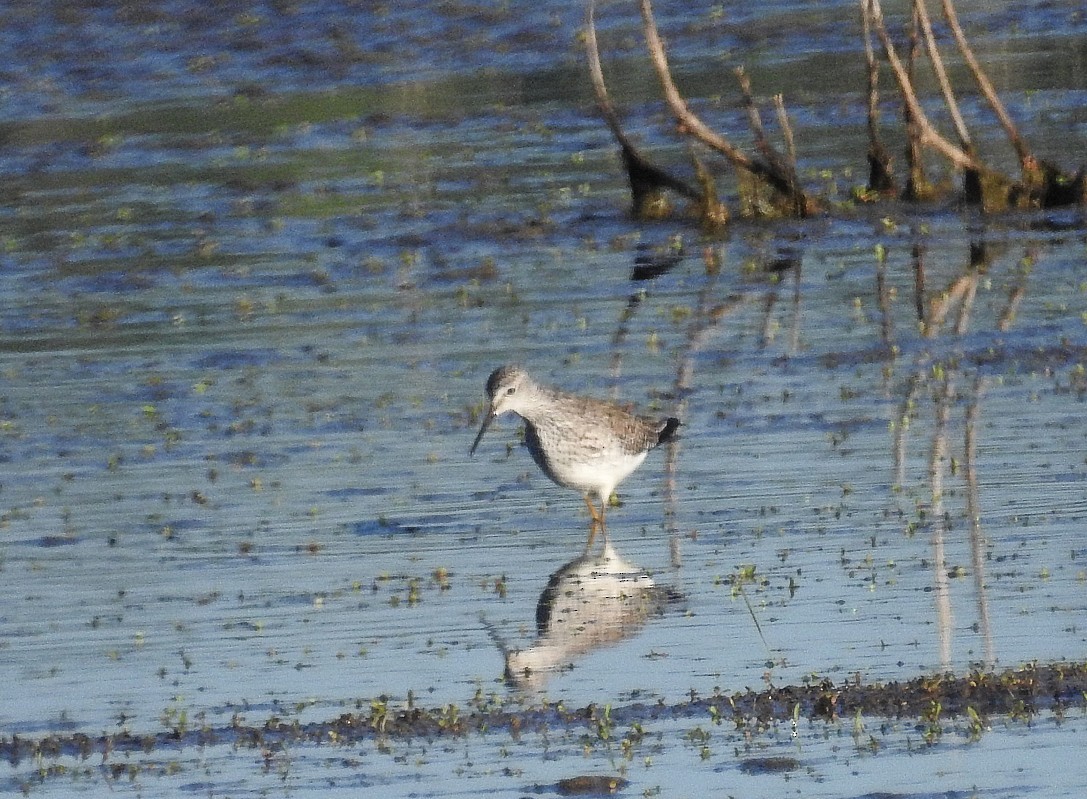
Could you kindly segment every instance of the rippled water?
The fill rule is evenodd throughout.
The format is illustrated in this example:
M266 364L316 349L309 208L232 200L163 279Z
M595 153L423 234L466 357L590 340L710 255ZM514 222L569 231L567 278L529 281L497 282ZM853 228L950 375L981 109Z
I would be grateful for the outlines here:
M954 208L877 207L797 224L739 225L722 240L705 240L682 220L646 226L629 220L618 158L587 97L575 33L582 10L565 4L399 7L325 3L248 7L228 14L177 3L56 8L16 2L0 13L6 85L0 97L0 567L7 596L0 613L1 734L136 731L331 719L386 694L390 702L464 707L481 694L497 702L631 705L818 679L887 681L940 671L1084 657L1087 307L1084 221L1078 211L981 219ZM635 747L570 733L342 748L311 745L274 753L216 747L124 756L137 770L123 781L93 760L45 776L30 762L10 766L2 785L41 795L116 790L238 795L380 788L388 795L551 792L563 776L626 771L629 794L864 795L1080 795L1087 778L1072 751L1084 721L1081 709L1065 718L993 719L978 741L957 721L932 748L910 724L871 718L746 731L683 719L651 723ZM516 422L503 418L469 459L487 373L513 359L559 385L682 416L683 437L626 481L608 523L617 554L671 597L629 632L519 692L502 681L507 652L538 645L536 605L551 576L580 554L588 521L578 496L550 485L519 446ZM752 11L660 5L682 67L726 128L741 130L728 72L741 59L766 94L787 86L810 182L844 197L860 179L862 106L851 3L826 3L818 21L790 3L767 3ZM1083 15L1075 3L963 6L1027 135L1070 168L1085 149ZM684 156L662 133L633 13L608 5L600 23L622 102L666 159ZM796 757L798 769L753 774L739 763L754 754Z

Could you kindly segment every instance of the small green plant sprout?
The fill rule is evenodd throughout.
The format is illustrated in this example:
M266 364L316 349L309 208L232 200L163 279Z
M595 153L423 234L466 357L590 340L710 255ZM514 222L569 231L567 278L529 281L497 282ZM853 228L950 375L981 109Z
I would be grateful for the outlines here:
M924 724L922 736L926 744L931 746L937 743L942 736L943 730L939 720L942 709L941 703L937 700L932 700L929 705L921 714L921 720Z
M967 728L970 740L975 741L980 740L982 733L987 729L987 725L975 708L971 705L966 708L968 723Z
M856 747L862 747L862 739L865 731L865 727L862 718L862 713L861 708L857 708L853 721L852 736Z
M370 705L370 711L369 724L371 728L383 735L386 727L388 707L385 695L371 700Z

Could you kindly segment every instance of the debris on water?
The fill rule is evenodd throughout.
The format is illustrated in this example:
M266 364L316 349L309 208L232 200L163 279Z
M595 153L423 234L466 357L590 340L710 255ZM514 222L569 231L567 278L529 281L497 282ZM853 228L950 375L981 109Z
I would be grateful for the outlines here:
M801 767L800 761L796 758L784 756L763 757L747 758L741 761L738 769L747 774L767 774L784 773L796 770Z
M614 794L626 787L630 783L624 778L613 776L598 776L589 775L562 779L557 782L556 789L560 796L593 796Z

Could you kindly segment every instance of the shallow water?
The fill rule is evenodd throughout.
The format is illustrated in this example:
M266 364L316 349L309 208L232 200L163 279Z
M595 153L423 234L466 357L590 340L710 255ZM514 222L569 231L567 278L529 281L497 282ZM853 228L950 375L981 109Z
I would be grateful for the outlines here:
M631 706L816 679L886 681L946 670L1084 658L1087 309L1084 220L1077 211L981 219L956 209L883 206L800 223L736 226L724 240L703 239L685 222L633 223L613 147L586 94L575 36L581 10L539 3L528 13L444 5L433 15L323 3L220 15L181 4L79 8L45 17L16 2L0 24L11 53L0 110L0 238L0 563L8 596L0 615L3 736L191 729L279 719L319 722L387 700L466 709L479 695L497 703ZM44 773L38 763L12 764L2 784L41 795L81 792L299 794L378 787L386 794L552 793L561 777L625 771L628 795L712 791L748 795L1081 795L1087 776L1069 753L1083 727L1082 712L993 720L978 738L959 719L931 746L909 722L851 719L735 731L691 718L647 723L648 737L564 731L518 739L503 731L460 739L255 750L216 746L116 755L136 770L116 774L93 758ZM617 554L676 597L634 630L520 692L502 682L506 651L535 644L537 602L551 575L580 554L588 520L578 497L549 484L518 445L517 423L503 418L469 460L487 373L513 359L560 385L682 416L683 437L625 482L608 524ZM827 20L805 38L788 27L794 5L767 3L747 18L708 9L684 25L662 4L680 59L726 128L742 130L728 81L739 52L763 92L795 84L798 142L812 153L807 179L844 197L860 178L861 91L841 92L855 66L851 3L827 3ZM1082 109L1084 18L1075 3L960 10L996 63L996 79L1036 146L1072 167L1087 138ZM633 18L609 6L600 23L631 119L666 159L684 156L664 135ZM796 757L799 767L771 775L740 767L751 756ZM812 67L836 56L851 62L840 74Z

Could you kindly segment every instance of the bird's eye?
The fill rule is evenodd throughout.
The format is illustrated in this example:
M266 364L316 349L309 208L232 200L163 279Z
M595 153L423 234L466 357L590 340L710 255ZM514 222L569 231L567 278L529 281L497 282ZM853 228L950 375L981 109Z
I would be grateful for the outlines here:
M507 388L506 392L505 392L507 396L515 393L516 389L516 388L512 386L508 388Z

